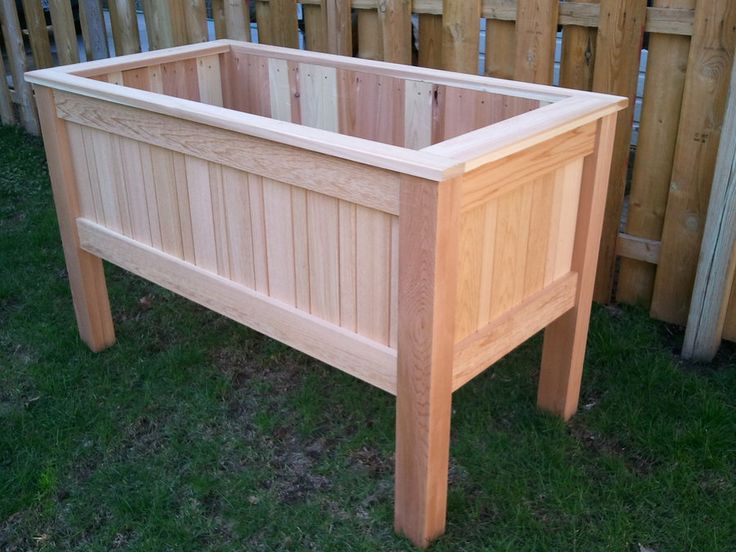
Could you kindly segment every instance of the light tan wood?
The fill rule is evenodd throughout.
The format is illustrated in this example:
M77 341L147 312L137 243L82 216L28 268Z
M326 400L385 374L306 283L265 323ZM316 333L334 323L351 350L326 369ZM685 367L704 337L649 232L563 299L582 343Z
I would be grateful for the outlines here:
M308 257L311 306L310 310L312 314L335 324L340 324L339 261L339 240L338 236L339 220L339 212L338 201L334 198L308 191L306 205L307 213Z
M652 298L651 313L654 317L668 322L682 324L687 318L709 195L714 172L730 77L736 46L736 3L720 0L697 6L694 36L691 43L671 180L674 184L668 190L667 209L662 232L662 245Z
M517 5L516 36L516 50L514 78L520 80L545 84L552 84L554 68L554 60L555 44L559 6L560 2L556 0L518 0Z
M300 101L302 124L311 127L331 131L338 131L337 74L335 68L309 64L299 64L301 94Z
M479 38L480 34L480 0L443 0L442 33L442 68L448 70L474 74L478 73Z
M247 0L224 0L223 11L227 38L240 41L251 41L250 16Z
M290 79L289 80L290 72L288 62L284 60L270 59L268 61L271 117L279 120L292 122L292 99Z
M77 322L81 339L94 351L99 351L108 347L114 343L115 336L102 263L99 257L85 252L81 248L75 221L79 214L79 203L75 176L65 122L56 117L52 90L37 86L35 90L43 132L46 139L45 144L47 159L59 224L67 270Z
M264 334L290 345L390 393L395 393L396 353L392 350L277 301L255 292L245 287L106 229L90 221L79 219L78 226L82 247L86 250L151 281L174 291L223 315L245 324Z
M575 302L578 277L576 273L571 272L531 295L516 306L490 321L476 332L457 343L454 348L453 379L452 386L454 392L481 373L524 341L573 308Z
M209 174L211 201L214 224L214 238L217 273L226 278L232 278L232 273L231 269L232 265L228 228L228 205L226 201L225 190L225 168L215 164L209 164ZM243 216L240 211L235 210L236 217Z
M640 65L640 48L631 45L642 45L647 0L601 0L601 24L598 30L593 90L611 92L629 98L628 108L617 113L619 118L609 185L596 280L595 297L597 301L607 303L611 298L615 265L615 248L623 205L637 85Z
M107 105L95 100L58 93L57 110L61 117L70 121L169 149L264 176L271 176L278 180L322 192L394 214L398 214L398 177L387 172L323 156L210 127L204 127L152 113L144 113L122 106ZM275 156L281 160L277 165L270 161ZM242 155L242 151L248 151L248 156ZM297 165L299 170L292 170Z
M270 180L264 178L263 187L263 198L267 248L269 295L290 305L296 305L296 293L294 252L295 248L291 214L291 189L289 185Z
M628 206L626 232L646 240L660 240L663 226L677 137L690 43L690 37L656 34L649 37L646 83L642 108L640 128ZM656 268L647 261L624 258L621 262L616 291L616 299L621 302L649 306L652 297ZM695 0L655 0L655 6L689 8L695 7Z
M419 149L429 146L432 138L432 122L433 114L432 110L435 88L433 84L416 81L406 81L405 86L404 117L404 148Z
M608 115L599 124L596 152L585 158L571 267L579 275L574 307L547 327L545 332L537 402L540 408L551 412L568 420L577 410L595 277L596 258L600 244L599 236L602 228L606 199L606 188L612 155L612 147L615 135L616 115Z
M200 101L210 105L223 106L223 102L220 61L218 55L213 55L209 56L204 56L197 59L197 78Z
M23 10L24 14L34 61L34 65L36 69L41 69L53 66L48 30L44 13L41 3L36 0L23 0ZM5 75L4 71L0 74Z
M137 16L134 0L113 0L108 3L110 15L115 51L117 56L137 53L141 51Z
M401 190L402 213L399 219L399 312L396 435L395 529L409 537L417 546L426 546L431 540L444 532L446 506L451 408L454 319L459 205L459 187L451 180L439 184L405 177Z
M262 218L256 218L256 224L254 228L252 212L256 209L253 201L259 199L251 195L251 185L255 188L255 181L257 177L229 168L222 168L222 195L224 207L224 232L221 225L215 233L214 224L212 238L217 244L217 235L223 233L227 236L230 278L235 282L256 290L267 290L267 286L260 281L256 283L256 253L262 254L263 250L260 244L256 244L255 238L261 238L263 230L262 226L257 225L262 222ZM216 244L214 250L209 253L214 256L214 266L223 265L222 251L218 257ZM259 268L263 264L259 258Z

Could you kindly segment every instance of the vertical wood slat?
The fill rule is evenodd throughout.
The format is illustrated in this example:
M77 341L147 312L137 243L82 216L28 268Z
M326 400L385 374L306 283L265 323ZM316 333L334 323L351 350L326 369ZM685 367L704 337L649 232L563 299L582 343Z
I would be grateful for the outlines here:
M319 52L328 52L328 47L326 25L326 17L324 13L324 6L307 4L302 4L303 15L305 30L305 45L307 50Z
M269 295L290 305L296 305L296 285L294 251L294 236L291 212L291 189L289 185L268 179L263 179L263 199L266 236L267 264L269 287Z
M442 69L474 74L478 73L478 65L481 4L480 0L443 0L442 30Z
M369 9L357 9L358 43L358 57L364 59L383 60L384 54L382 28L377 10Z
M500 78L513 79L515 70L516 34L516 26L515 21L506 21L486 19L486 50L485 67L484 71L485 75Z
M221 39L228 38L227 33L227 23L225 17L225 8L224 4L225 0L212 0L212 16L214 21L215 33L216 39Z
M697 4L694 32L691 44L672 174L662 235L662 244L652 300L651 312L654 317L665 321L682 324L686 320L699 250L720 135L720 126L723 119L736 38L736 4L725 0L716 0Z
M554 69L554 60L559 4L559 0L518 0L517 5L516 34L515 79L523 81L544 84L552 84Z
M378 16L381 32L383 57L384 61L406 64L412 64L412 46L413 40L411 18L412 0L378 0Z
M184 21L185 37L185 43L190 44L200 42L205 42L209 40L205 1L203 0L187 0L181 3L181 9Z
M261 236L260 229L254 231L255 226L252 219L253 203L254 199L250 192L251 188L251 177L255 182L255 177L233 169L224 168L222 176L223 180L223 194L225 206L225 229L232 254L230 260L230 277L235 281L253 289L259 289L256 282L255 265L255 254L254 237Z
M651 33L649 39L646 84L642 106L641 121L629 201L626 232L637 237L660 240L667 206L667 198L670 185L691 39L687 36L668 35ZM649 306L652 298L656 266L642 261L621 258L621 262L616 294L616 299L621 302ZM654 0L655 7L695 8L695 0Z
M41 4L38 0L23 0L23 6L27 29L29 33L29 41L31 46L35 68L40 69L51 67L53 63L50 44L45 16Z
M273 28L271 24L272 17L271 4L270 0L266 2L259 0L255 0L256 18L258 38L258 43L273 44L273 38L272 34Z
M20 118L23 127L29 132L36 135L40 132L31 86L22 78L26 70L25 58L25 48L16 9L15 0L0 0L0 25L4 37L6 50L14 85L14 89L19 102Z
M137 17L134 0L110 0L108 4L110 15L115 51L116 56L141 52L141 48ZM149 48L153 48L152 47L149 41ZM147 32L150 32L147 26Z
M71 4L68 0L49 0L49 6L53 28L55 45L60 64L65 65L79 62L79 54L74 20L72 11Z
M310 295L311 301L310 310L312 314L335 324L340 324L339 265L339 243L338 239L339 217L338 199L317 193L307 191L307 216L308 256L310 280Z
M593 83L593 71L595 59L595 50L597 34L596 28L591 28L574 25L570 25L563 28L562 43L562 52L560 72L560 83L562 87L584 90L591 90ZM599 3L599 0L577 0L578 3Z
M419 32L419 41L418 64L423 67L438 69L442 69L442 43L443 39L442 22L442 16L431 14L419 14L418 18Z
M2 79L0 79L0 123L4 125L11 125L16 123L14 109L9 90L5 76L5 69L3 59L3 45L0 43L0 75L2 75Z
M268 43L284 47L295 48L299 48L299 39L296 5L294 0L270 0L269 5L270 15L266 24L270 26L269 36L270 40Z
M353 52L352 23L352 12L350 3L340 0L321 0L321 6L325 20L325 30L327 38L327 52L342 55L351 56Z
M149 48L151 50L161 49L171 47L176 44L175 37L176 28L173 19L173 13L171 0L142 0Z
M91 60L104 59L110 57L107 39L104 17L101 0L80 0L79 7L80 23L84 40L86 56L87 60Z
M223 9L226 33L226 37L231 39L243 41L251 41L250 15L247 0L223 0L224 4Z
M615 267L615 250L623 205L626 180L640 59L647 5L646 0L601 0L601 13L596 46L596 63L594 71L593 91L608 93L629 97L629 104L626 109L618 112L617 132L614 146L607 200L599 255L594 297L596 301L606 303L610 301Z
M736 64L732 64L728 102L708 209L695 282L689 312L682 352L684 357L710 362L717 352L720 344L732 289L736 264L736 157Z

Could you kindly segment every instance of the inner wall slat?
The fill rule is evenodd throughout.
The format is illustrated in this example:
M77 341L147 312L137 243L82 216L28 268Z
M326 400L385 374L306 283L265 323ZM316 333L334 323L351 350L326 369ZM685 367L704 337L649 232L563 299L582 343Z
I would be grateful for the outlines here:
M241 53L231 52L221 55L224 62L222 67L223 97L224 107L257 115L271 117L269 82L268 58Z
M83 127L69 122L67 126L70 144L70 150L78 187L80 212L83 217L98 222L93 196L91 179L90 178L91 174L96 178L96 173L91 173L85 150L83 131Z
M270 179L263 179L264 216L265 220L269 289L270 295L290 305L296 305L294 246L291 209L291 195L290 186Z
M120 138L119 146L123 161L122 167L126 189L130 214L131 232L132 238L148 245L152 245L150 219L148 209L147 195L143 173L143 168L139 143L128 139Z
M300 80L300 103L302 124L307 126L335 132L339 131L338 116L338 98L337 73L335 68L302 63L299 68Z
M203 56L196 59L197 67L197 77L199 97L201 102L207 104L222 107L223 103L222 84L220 62L219 54Z
M251 228L255 285L255 289L262 293L269 294L269 288L267 264L266 241L262 177L252 174L248 174L251 221Z
M224 167L222 172L223 186L223 193L225 201L226 230L229 244L231 279L253 289L257 289L255 275L252 223L251 218L250 177L247 173Z
M338 203L337 199L313 192L307 192L307 220L310 284L311 314L339 325L340 319L339 272L339 242L338 238L339 224Z
M357 236L356 248L357 252L357 327L358 333L388 346L389 340L390 263L391 233L391 216L378 211L358 206L356 214Z
M178 202L174 171L173 152L157 147L152 147L151 152L153 171L153 180L155 184L158 215L161 232L162 251L183 259L183 248L178 208Z
M151 245L158 249L163 249L161 227L158 212L157 203L156 183L153 165L153 156L152 151L153 147L139 142L139 149L141 157L142 173L146 195L147 210L149 218L149 224L151 231Z
M208 162L187 155L186 159L187 185L192 224L194 255L195 264L206 270L217 273L217 262L213 213L209 176L209 169Z
M195 58L185 60L167 63L162 64L163 93L173 96L194 101L199 101L200 97L198 85L197 62Z
M174 165L174 172L176 185L178 205L182 239L183 255L184 260L195 265L195 259L193 239L193 233L186 171L185 156L176 152L173 157Z
M404 116L404 147L418 149L431 145L432 127L432 110L435 86L433 84L418 81L408 80L405 83Z
M230 247L228 237L226 218L226 206L223 185L223 167L217 164L210 163L209 168L210 190L214 221L215 243L217 270L218 274L227 278L231 278Z
M288 62L285 60L269 58L268 62L269 78L269 86L271 110L271 117L275 119L290 122L292 121L291 104L292 104Z
M356 265L357 257L357 217L355 204L340 200L339 205L339 260L340 282L340 326L357 332L357 297L356 293L357 277Z
M148 67L142 67L129 70L123 72L123 79L124 85L128 87L146 91L151 91L150 72Z
M309 267L308 248L307 205L307 193L306 189L291 186L292 220L294 238L294 254L296 289L296 307L302 310L310 311Z
M344 134L399 146L404 145L404 105L405 101L404 80L386 76L346 70L338 70L340 112L339 131Z

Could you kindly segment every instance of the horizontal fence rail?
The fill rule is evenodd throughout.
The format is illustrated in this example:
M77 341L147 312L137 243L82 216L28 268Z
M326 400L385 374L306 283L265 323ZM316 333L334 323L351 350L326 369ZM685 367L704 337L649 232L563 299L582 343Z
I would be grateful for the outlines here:
M229 38L471 73L479 72L479 52L486 52L481 72L490 76L547 84L554 82L556 40L561 31L560 86L628 96L631 106L619 115L596 288L596 300L644 305L656 319L683 325L687 321L727 101L736 37L736 4L731 0L482 0L305 0L141 0L78 0L49 0L46 12L39 0L22 0L23 11L18 15L15 0L0 0L1 45L0 120L4 124L20 124L31 132L39 132L32 92L21 77L26 70L222 38ZM643 47L649 52L636 156L631 156L632 123ZM736 341L736 291L725 294L723 337Z

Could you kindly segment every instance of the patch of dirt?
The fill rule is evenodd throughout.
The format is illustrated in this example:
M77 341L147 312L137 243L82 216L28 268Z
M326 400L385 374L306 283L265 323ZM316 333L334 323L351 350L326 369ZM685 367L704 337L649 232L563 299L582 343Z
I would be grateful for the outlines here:
M657 461L651 458L646 457L636 451L628 449L623 445L613 439L605 437L600 434L585 427L579 423L573 421L568 425L570 434L574 437L588 450L599 456L606 455L621 458L627 467L632 473L643 476L651 474L657 465Z

